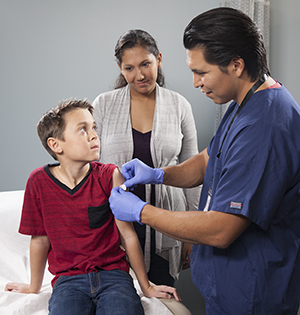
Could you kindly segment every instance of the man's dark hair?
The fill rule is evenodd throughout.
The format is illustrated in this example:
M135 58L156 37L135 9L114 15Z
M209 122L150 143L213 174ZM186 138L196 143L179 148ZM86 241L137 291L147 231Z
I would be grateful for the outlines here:
M259 31L257 25L253 22L249 16L238 10L226 7L222 7L207 11L197 16L189 23L184 32L183 40L185 48L189 50L200 48L202 50L205 59L208 63L218 65L222 71L228 66L232 59L237 57L243 59L245 63L245 69L253 82L259 79L265 74L271 75L267 63L266 50L263 41L262 36Z

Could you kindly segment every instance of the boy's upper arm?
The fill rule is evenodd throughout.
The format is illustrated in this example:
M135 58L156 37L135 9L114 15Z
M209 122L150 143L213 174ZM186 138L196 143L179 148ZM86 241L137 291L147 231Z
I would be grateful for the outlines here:
M112 179L112 188L114 188L114 187L122 185L124 182L125 181L123 176L118 167L116 167L113 172Z
M31 238L31 242L40 246L45 247L50 247L50 241L48 237L48 236L45 235L41 236L32 235Z
M119 232L122 236L124 238L133 237L131 236L137 237L132 222L118 221L120 220L115 219ZM113 178L112 188L115 187L122 185L124 182L125 181L123 176L118 167L116 167L113 172L112 178Z

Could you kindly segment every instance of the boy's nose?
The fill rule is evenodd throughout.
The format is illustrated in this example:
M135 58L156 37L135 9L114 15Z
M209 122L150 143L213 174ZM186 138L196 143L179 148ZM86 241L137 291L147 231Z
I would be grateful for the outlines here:
M90 133L90 139L92 140L98 137L97 133L95 132L97 131L92 130Z

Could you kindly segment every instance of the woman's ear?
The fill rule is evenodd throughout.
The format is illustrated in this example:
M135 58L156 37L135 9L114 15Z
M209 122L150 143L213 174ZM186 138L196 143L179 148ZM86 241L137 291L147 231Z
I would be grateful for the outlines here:
M118 61L117 64L121 72L122 72L122 70L121 65Z
M158 67L159 68L161 68L162 64L162 54L160 51L157 57Z
M47 140L47 143L50 149L56 154L61 154L63 151L60 145L60 140L56 139L58 138L49 137Z

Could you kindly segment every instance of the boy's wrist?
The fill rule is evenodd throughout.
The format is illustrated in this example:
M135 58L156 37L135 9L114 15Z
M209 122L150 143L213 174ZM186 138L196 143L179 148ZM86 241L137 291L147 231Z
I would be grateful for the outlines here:
M36 286L30 284L29 286L28 284L28 294L38 294L40 291L40 287L36 287Z
M149 290L151 287L151 285L148 279L147 282L143 284L139 283L142 291L145 296L148 297L149 297Z

